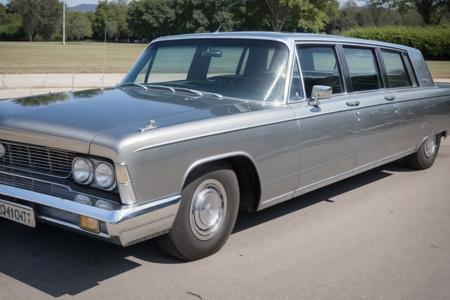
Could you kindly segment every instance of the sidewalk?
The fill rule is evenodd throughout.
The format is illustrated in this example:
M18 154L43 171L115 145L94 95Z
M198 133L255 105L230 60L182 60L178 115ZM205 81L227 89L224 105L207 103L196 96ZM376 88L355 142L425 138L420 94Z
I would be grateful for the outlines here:
M119 83L125 74L114 73L112 74L31 74L10 74L0 75L0 99L21 97L33 95L44 94L52 92L61 92L65 91L89 89L107 87L112 87Z

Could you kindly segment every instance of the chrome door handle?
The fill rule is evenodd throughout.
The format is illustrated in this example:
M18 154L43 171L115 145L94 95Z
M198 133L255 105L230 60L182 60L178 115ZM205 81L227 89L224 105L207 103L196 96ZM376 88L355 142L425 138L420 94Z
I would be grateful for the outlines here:
M360 102L361 101L356 100L354 101L348 101L346 102L347 106L352 106L350 107L355 106L359 106Z
M383 98L388 101L392 101L395 100L395 96L393 95L388 95Z

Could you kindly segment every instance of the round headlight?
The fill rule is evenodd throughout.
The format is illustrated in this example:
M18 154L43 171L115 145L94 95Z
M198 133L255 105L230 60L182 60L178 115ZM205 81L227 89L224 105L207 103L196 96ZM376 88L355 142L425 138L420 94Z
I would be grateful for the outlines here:
M95 171L95 181L98 186L104 189L106 189L110 188L114 185L115 181L115 177L113 168L110 164L102 162L96 166Z
M79 157L76 157L73 161L72 169L73 175L74 180L77 182L81 184L88 184L92 182L93 174L93 166L91 161L87 159Z

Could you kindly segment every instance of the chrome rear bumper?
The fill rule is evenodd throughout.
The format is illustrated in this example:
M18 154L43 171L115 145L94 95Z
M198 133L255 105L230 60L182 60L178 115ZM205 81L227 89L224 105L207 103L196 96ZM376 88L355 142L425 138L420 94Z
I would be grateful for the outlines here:
M180 195L173 196L143 204L125 206L117 204L109 210L78 202L74 200L78 193L67 188L64 195L39 192L24 188L23 185L17 187L10 181L2 180L0 176L0 198L28 205L35 208L37 221L46 222L113 242L125 246L133 244L168 232L172 226L179 207ZM100 221L100 233L95 233L80 229L78 222L81 215ZM27 177L0 171L0 175L7 176L7 175L24 180L37 181ZM40 185L46 184L61 189L60 185L38 180ZM54 188L45 190L56 190Z

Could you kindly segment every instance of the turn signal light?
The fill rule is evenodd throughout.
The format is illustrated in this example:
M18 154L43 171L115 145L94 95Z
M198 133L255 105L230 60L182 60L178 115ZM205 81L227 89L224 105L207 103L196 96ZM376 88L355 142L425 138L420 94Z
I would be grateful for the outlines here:
M100 228L98 220L96 220L92 218L84 216L80 216L80 218L79 227L85 230L95 233L99 233L99 230Z

